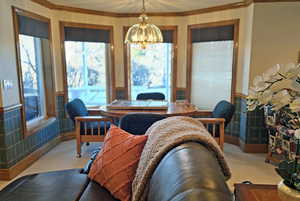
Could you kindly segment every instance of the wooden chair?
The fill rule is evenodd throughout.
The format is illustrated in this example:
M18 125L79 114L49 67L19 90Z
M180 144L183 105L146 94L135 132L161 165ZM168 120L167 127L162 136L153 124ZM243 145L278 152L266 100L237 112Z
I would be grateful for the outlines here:
M83 102L79 99L74 99L74 100L66 104L66 109L69 115L69 116L73 121L75 125L77 150L77 156L81 158L81 147L82 143L87 142L87 143L92 142L100 142L104 141L104 138L106 134L109 129L112 122L112 119L101 116L90 116L86 107Z
M206 128L214 138L220 146L220 147L223 151L224 147L225 127L225 119L223 118L195 118L198 120L202 123L203 123Z
M211 114L208 118L196 118L200 121L205 125L207 129L217 141L220 145L223 150L224 145L225 129L226 127L230 122L234 114L235 110L235 109L234 105L224 100L221 100L215 107Z

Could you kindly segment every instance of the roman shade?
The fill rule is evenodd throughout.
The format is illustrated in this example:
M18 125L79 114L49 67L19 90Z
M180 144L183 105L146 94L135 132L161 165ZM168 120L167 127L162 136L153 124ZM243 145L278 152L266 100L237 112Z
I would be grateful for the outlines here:
M27 16L17 15L18 19L19 31L20 34L27 35L35 37L49 39L49 23L44 21L39 20L28 17Z
M234 25L229 25L225 26L216 27L200 28L195 28L191 30L191 35L192 43L203 42L215 41L219 41L234 40Z
M97 42L110 43L110 32L109 30L99 29L86 28L68 27L64 27L64 31L65 41L72 41L91 42Z
M173 43L173 35L174 31L172 30L161 30L163 37L163 43Z

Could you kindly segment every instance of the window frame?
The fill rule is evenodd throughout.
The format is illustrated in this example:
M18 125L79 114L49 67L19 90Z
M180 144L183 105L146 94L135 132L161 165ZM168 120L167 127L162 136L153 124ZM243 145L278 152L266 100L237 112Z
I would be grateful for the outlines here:
M61 55L63 71L63 78L64 96L64 100L66 104L69 100L68 91L67 69L65 50L65 41L64 28L67 27L83 28L108 30L110 33L110 42L108 48L110 52L109 53L110 59L109 63L109 67L106 70L106 76L109 76L107 80L106 87L107 85L107 102L111 102L115 99L116 95L115 90L116 90L115 83L115 66L114 45L114 36L113 38L114 33L113 26L107 25L90 24L82 23L78 23L63 21L59 21L60 31L60 35Z
M19 95L20 102L21 108L21 117L23 133L24 138L34 134L41 129L53 123L56 119L56 110L55 89L53 63L52 33L51 30L51 21L49 18L12 6L12 15L14 31L16 58L18 79ZM43 70L43 81L42 79L44 89L45 109L45 115L41 117L36 118L30 121L26 121L26 117L24 99L25 101L24 94L24 89L22 72L21 57L20 45L19 34L20 36L18 15L23 16L29 17L33 19L48 23L49 37L49 47L51 67L50 72L51 70L51 76L46 76L45 69L45 65L42 66ZM54 90L47 90L48 88Z
M172 102L176 101L177 81L177 55L178 49L177 51L178 43L178 39L177 41L178 33L178 26L173 25L175 26L169 25L171 26L157 26L162 30L169 30L173 31L173 40L172 45L173 43L172 53L171 58L172 56L171 75L171 92L170 96L171 102ZM124 77L126 93L125 95L126 99L131 100L131 73L130 56L129 47L127 44L123 43L124 57ZM123 41L125 41L126 34L128 30L131 27L127 26L123 26Z
M234 40L233 57L232 70L231 91L231 103L234 103L235 98L234 97L236 93L236 88L237 66L238 61L239 39L239 27L240 19L235 19L231 20L221 21L209 23L199 24L188 25L187 32L187 72L186 76L187 98L190 103L191 99L192 75L192 61L193 57L192 46L192 29L203 28L219 27L222 26L233 25L234 27Z

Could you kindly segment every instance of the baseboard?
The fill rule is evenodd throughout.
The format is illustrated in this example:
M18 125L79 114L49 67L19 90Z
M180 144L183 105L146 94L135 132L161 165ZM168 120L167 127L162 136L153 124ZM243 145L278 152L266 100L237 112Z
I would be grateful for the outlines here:
M18 162L13 166L7 169L0 169L0 180L10 180L14 178L30 166L43 155L49 151L54 147L61 142L61 136L58 136L47 143L40 148L30 154L20 161Z
M229 135L225 133L224 139L225 143L227 143L239 146L240 145L239 138L239 137Z
M248 153L267 153L268 151L268 145L266 144L246 144L241 140L239 140L240 148L241 148L243 152Z
M63 141L67 141L73 139L77 138L76 137L76 135L75 131L71 131L73 132L69 132L61 134L61 140Z

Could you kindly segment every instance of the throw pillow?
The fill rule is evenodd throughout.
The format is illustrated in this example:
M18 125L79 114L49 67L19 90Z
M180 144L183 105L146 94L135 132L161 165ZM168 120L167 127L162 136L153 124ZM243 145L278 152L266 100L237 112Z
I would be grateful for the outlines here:
M89 178L95 181L100 184L108 190L114 197L123 201L129 201L131 197L131 186L135 175L139 160L145 144L147 140L147 136L143 135L133 135L113 125L112 125L104 140L104 144L102 150L98 154L95 160L92 165L91 169L89 173Z

